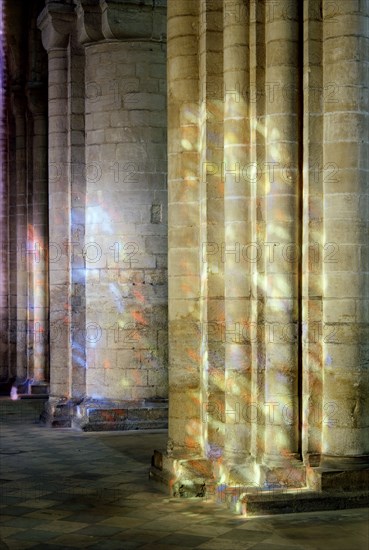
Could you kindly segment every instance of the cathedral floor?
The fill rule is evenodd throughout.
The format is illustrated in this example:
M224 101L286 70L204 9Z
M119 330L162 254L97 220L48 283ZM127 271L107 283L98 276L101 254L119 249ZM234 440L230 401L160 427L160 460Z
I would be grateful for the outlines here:
M3 397L0 401L0 522L0 549L52 549L95 548L101 550L128 549L157 550L170 550L195 548L213 550L251 549L256 550L369 550L369 509L362 509L269 516L260 518L244 518L233 514L224 506L199 499L180 500L168 498L155 483L148 480L148 470L153 449L165 447L166 431L140 433L134 432L80 432L69 429L50 429L38 423L42 400L24 400L12 401Z

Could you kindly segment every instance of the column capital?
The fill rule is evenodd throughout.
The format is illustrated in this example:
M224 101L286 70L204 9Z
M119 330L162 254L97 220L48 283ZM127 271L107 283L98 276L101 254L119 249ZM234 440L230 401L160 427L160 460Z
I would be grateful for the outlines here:
M78 32L80 42L85 45L102 40L129 40L136 39L162 41L166 41L166 0L77 0Z
M60 2L49 2L38 17L37 21L37 25L42 34L42 43L47 52L56 49L63 49L67 47L70 33L71 33L76 18L75 7L69 3L68 4Z
M103 40L104 36L102 30L102 14L100 4L100 0L77 0L77 6L76 10L77 16L77 21L78 37L79 41L82 45Z

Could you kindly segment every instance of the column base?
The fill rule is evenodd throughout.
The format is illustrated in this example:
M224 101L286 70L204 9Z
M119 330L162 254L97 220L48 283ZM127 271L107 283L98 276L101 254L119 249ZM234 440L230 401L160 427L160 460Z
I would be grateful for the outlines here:
M293 488L301 488L306 486L306 467L297 454L291 454L290 456L282 457L268 456L264 457L263 462L260 466L260 483L264 487L288 489Z
M162 489L174 497L190 498L191 497L205 497L207 492L207 485L215 481L213 470L213 465L210 460L199 457L180 458L170 457L164 451L154 450L149 473L149 478L160 483Z
M353 470L364 469L369 468L369 455L355 456L346 456L322 455L320 463L320 467L329 469L342 470Z
M255 495L246 495L241 498L237 508L234 504L231 507L236 511L241 511L242 515L251 516L298 513L328 510L350 509L355 508L368 507L369 503L369 491L344 491L328 492L324 491L320 492L311 490L307 488L300 489L291 489L284 491L278 490Z
M307 484L310 489L321 492L352 491L361 491L364 487L369 493L369 467L362 467L354 468L350 470L346 469L342 470L318 467L316 468L307 468Z
M235 512L250 516L354 508L369 506L369 469L350 471L325 470L304 465L301 461L292 458L282 464L249 464L237 469L238 482L235 483L235 470L231 466L228 472L222 463L222 476L219 478L219 467L217 463L203 458L179 458L167 455L166 451L154 450L149 476L151 480L159 482L163 490L172 496L185 498L196 497L224 504ZM259 483L250 481L252 472L259 479ZM233 480L227 483L224 479Z
M169 492L173 496L189 497L204 496L205 492L209 494L214 491L214 486L218 492L219 487L239 487L266 491L276 487L281 488L302 487L306 486L306 470L302 462L295 460L272 465L258 464L252 457L248 458L244 464L235 464L225 461L220 462L200 457L192 457L186 458L182 457L168 456L165 451L155 450L151 461L150 478L161 483Z
M139 401L95 400L89 398L68 400L64 398L50 397L41 416L41 420L51 427L70 427L84 431L106 431L129 430L158 429L167 429L168 406L166 401L143 400Z

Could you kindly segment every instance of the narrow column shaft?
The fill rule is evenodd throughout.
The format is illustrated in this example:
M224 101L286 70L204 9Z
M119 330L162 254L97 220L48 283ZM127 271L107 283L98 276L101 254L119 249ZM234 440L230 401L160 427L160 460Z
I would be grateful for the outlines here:
M199 149L200 159L200 225L201 259L200 267L201 281L200 312L202 340L201 356L202 360L202 398L205 411L202 427L207 456L218 459L223 454L224 442L224 426L221 422L224 414L224 346L221 335L224 322L223 277L223 264L221 256L221 249L224 238L224 207L223 198L224 190L221 166L223 158L223 79L222 0L211 2L205 1L201 4L199 22L199 73L201 98L199 123L200 129Z
M72 79L70 46L71 34L75 26L74 8L57 2L47 6L39 16L37 23L42 32L42 42L48 54L48 114L49 214L49 271L50 313L49 318L50 362L52 366L50 374L50 397L59 397L70 398L72 394L72 375L71 338L72 328L71 301L71 263L73 256L73 238L71 234L71 189L73 158L72 114L71 101L74 83Z
M228 460L236 464L244 463L250 453L251 423L249 414L251 401L251 355L252 329L251 282L253 265L259 255L257 247L253 245L252 230L252 188L255 177L250 162L250 117L249 90L249 12L245 9L242 1L232 2L233 14L229 12L229 5L227 1L224 13L224 187L225 235L222 256L224 263L226 377L225 384L226 433L225 454Z
M265 269L265 321L273 330L266 333L265 403L277 413L266 418L265 433L265 454L277 462L297 453L299 445L298 426L298 337L296 330L299 319L299 260L300 244L299 231L300 187L299 100L299 25L297 7L294 13L289 13L288 20L281 9L276 9L273 18L268 18L266 25L266 83L276 85L273 100L266 99L266 160L274 171L274 176L265 178L265 205L266 219L265 240L275 251L274 257L266 256Z
M200 298L203 282L200 276L200 259L199 255L200 229L199 201L200 197L199 162L199 85L198 50L198 3L191 0L186 0L179 2L168 2L168 133L169 257L168 261L169 283L169 436L168 451L185 457L202 453L203 445L201 388L202 360Z
M309 0L304 3L304 55L303 96L304 102L303 125L303 150L304 154L303 173L302 262L302 309L301 314L302 361L303 365L302 378L302 453L306 462L310 465L318 465L321 448L322 395L322 337L321 333L322 319L322 296L323 292L322 257L324 252L323 213L323 186L322 182L323 150L321 145L323 122L323 104L324 100L322 58L322 23L319 12L319 2Z
M32 117L32 131L30 147L32 156L31 163L32 171L29 175L32 185L32 217L28 230L28 245L32 254L30 254L29 277L29 284L32 291L32 299L29 306L34 314L30 328L29 343L32 350L32 355L29 359L30 363L30 376L35 382L46 381L48 377L48 309L49 303L48 294L48 203L47 188L48 184L47 171L47 133L46 98L42 89L37 90L28 89L28 104Z
M25 103L20 93L14 91L13 98L13 106L15 126L15 186L14 193L15 233L16 241L11 244L11 261L13 273L16 282L13 297L13 301L15 317L14 336L16 340L16 375L21 379L27 377L28 325L27 327L28 281L27 271L28 255L27 228L27 206L26 201L27 197L26 146L26 136Z
M70 335L71 327L71 269L69 249L70 245L70 175L69 132L68 102L68 53L66 48L49 50L49 158L49 275L50 297L50 362L52 366L50 382L51 395L71 397L71 339ZM64 114L54 114L53 108L56 104L65 106L59 112Z

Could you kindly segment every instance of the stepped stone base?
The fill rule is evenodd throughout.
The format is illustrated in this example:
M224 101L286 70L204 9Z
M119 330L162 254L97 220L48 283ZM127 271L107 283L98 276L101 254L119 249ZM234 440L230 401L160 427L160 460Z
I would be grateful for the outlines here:
M263 486L247 482L227 485L217 483L212 471L211 462L205 459L191 460L176 460L167 456L164 452L155 450L152 459L152 463L149 475L151 479L160 483L161 488L172 496L186 498L194 497L207 499L219 503L223 503L234 511L248 516L306 512L310 511L355 508L369 506L369 467L359 467L354 470L338 470L308 467L306 473L307 486L301 487L287 487L277 483L273 485L266 479Z
M324 510L333 510L366 507L369 505L369 491L353 491L349 492L339 491L333 492L323 491L319 492L306 489L301 490L291 489L283 492L273 491L257 495L247 495L237 500L231 501L228 505L236 511L238 511L248 516L291 513L297 513Z
M86 431L105 431L128 430L159 429L167 429L168 407L166 400L159 400L121 401L85 399L81 400L66 400L50 397L41 416L42 421L53 427L71 427Z

